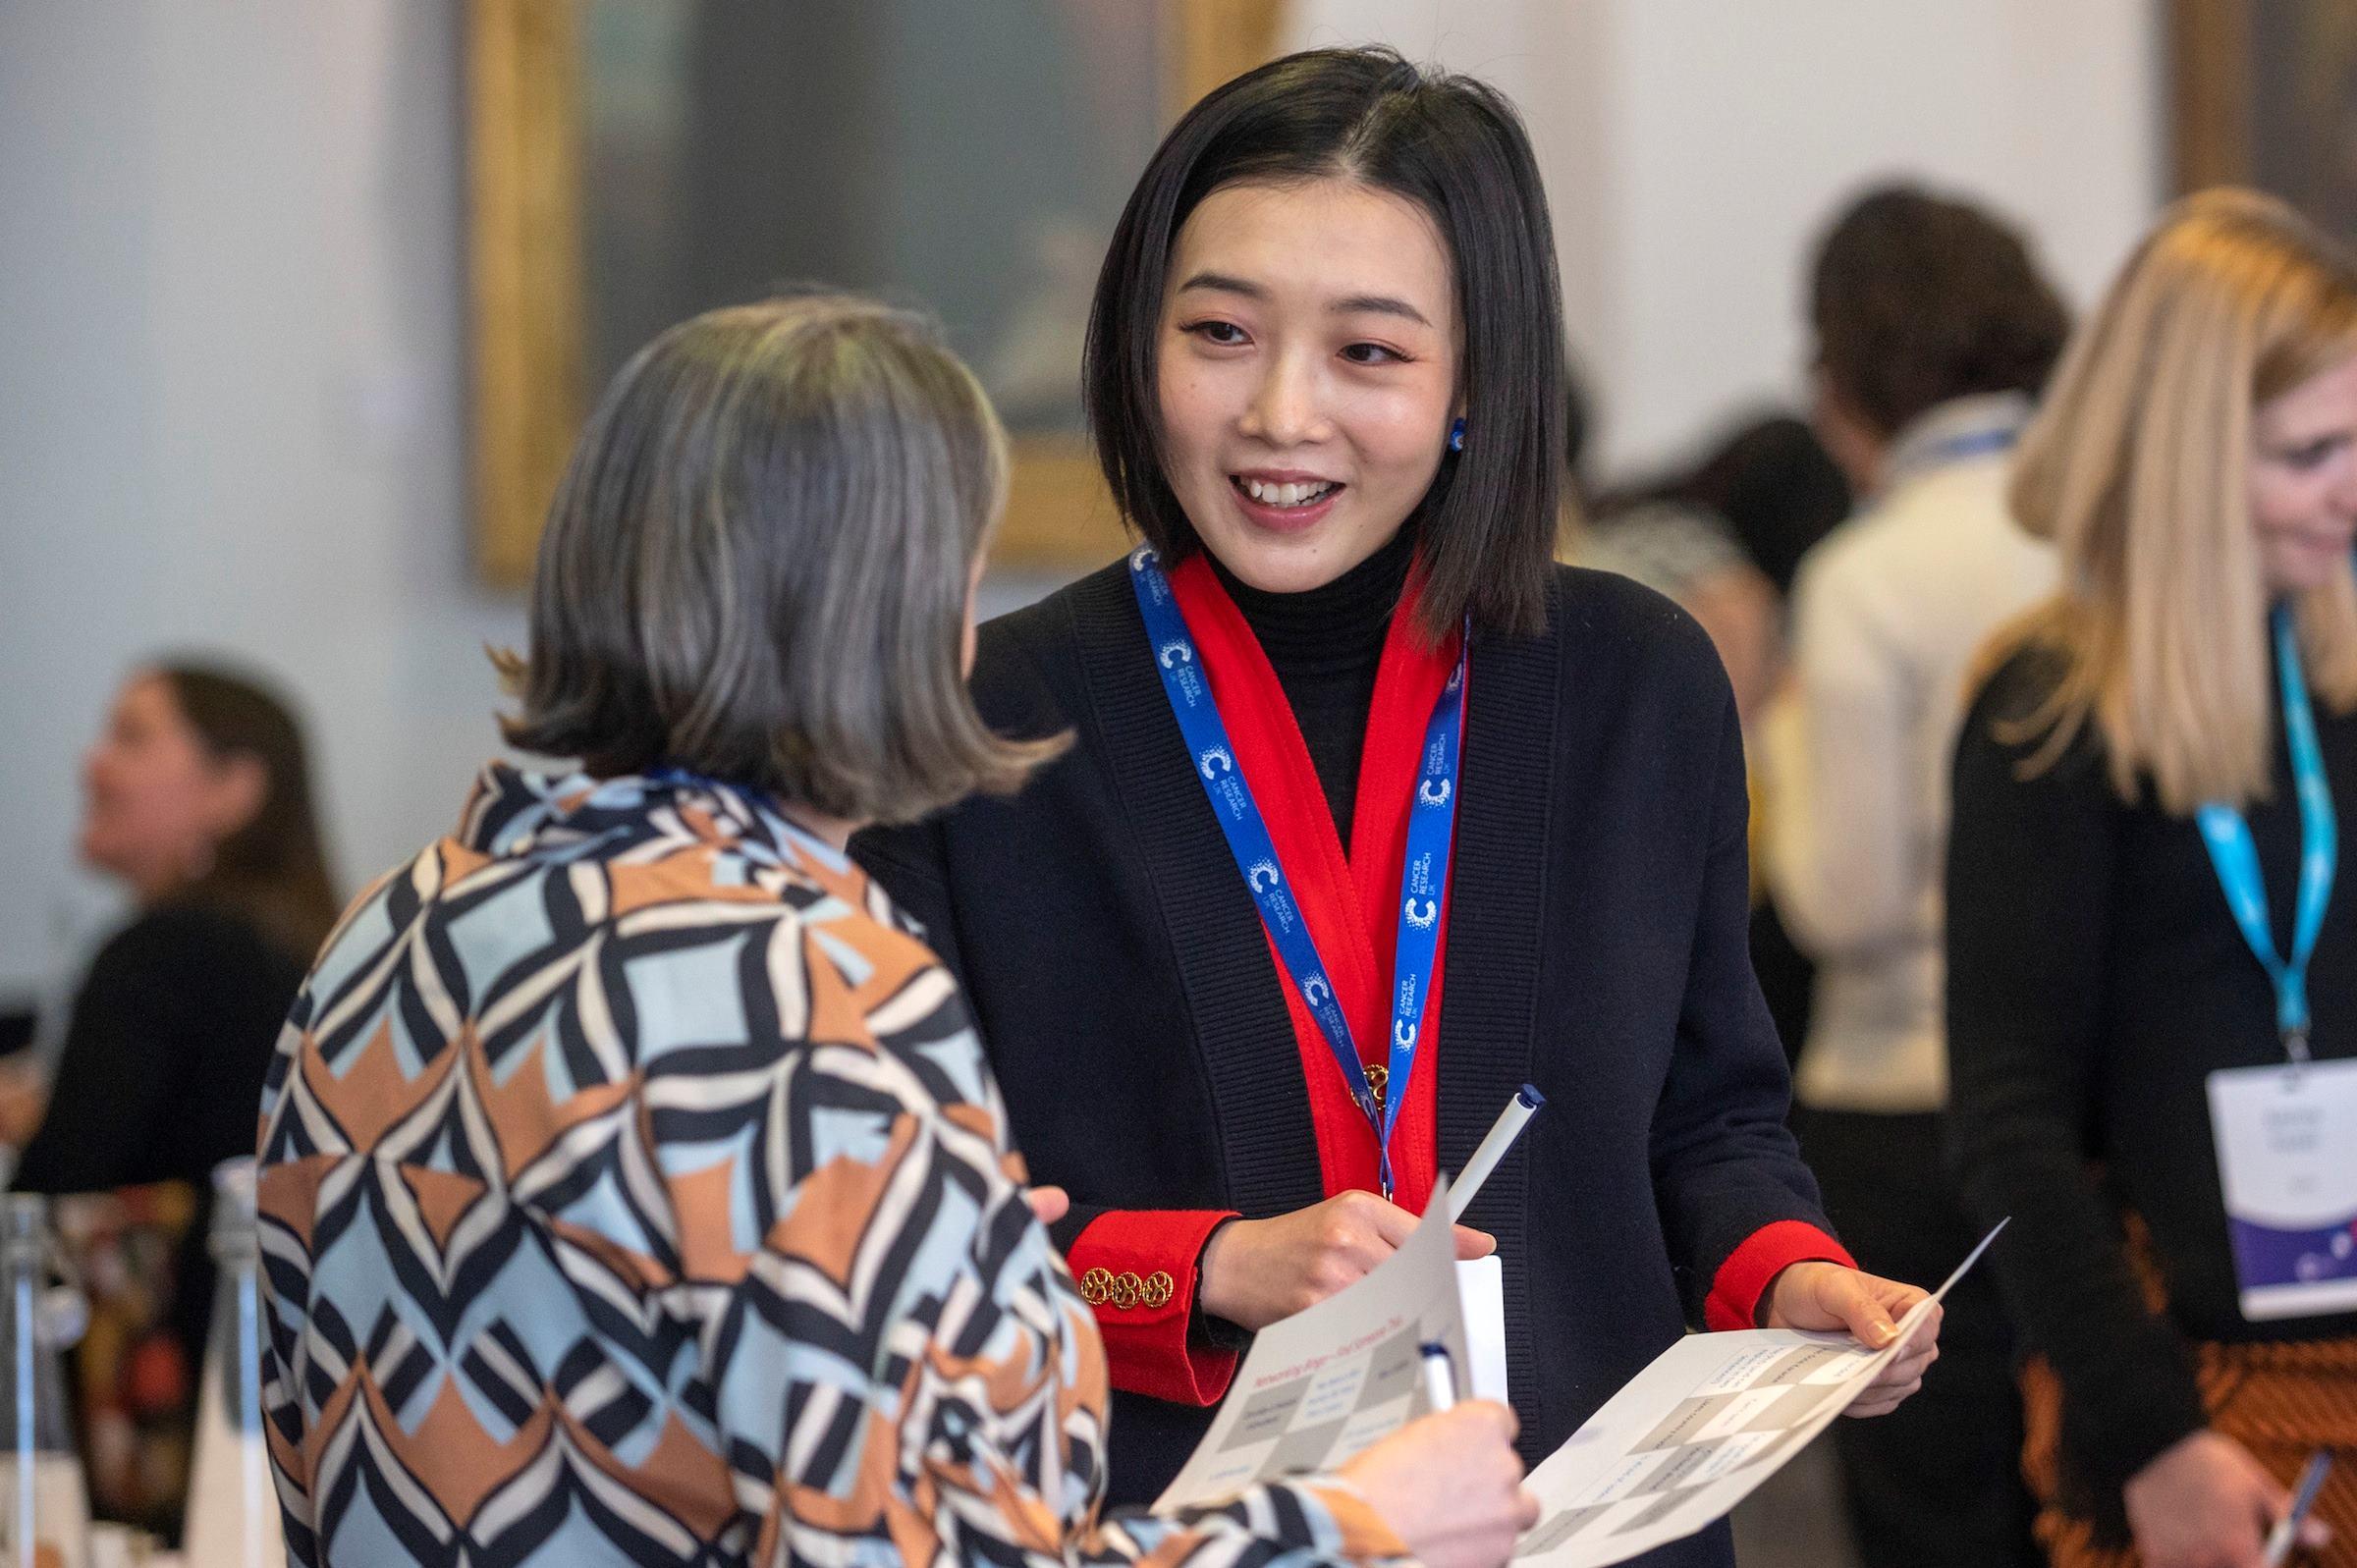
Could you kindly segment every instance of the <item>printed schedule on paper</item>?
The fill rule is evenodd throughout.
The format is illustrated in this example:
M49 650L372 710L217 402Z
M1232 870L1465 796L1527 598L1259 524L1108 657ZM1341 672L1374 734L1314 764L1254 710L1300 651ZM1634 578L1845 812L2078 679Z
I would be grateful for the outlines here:
M1663 1352L1532 1472L1528 1484L1543 1505L1539 1523L1518 1544L1515 1560L1540 1568L1604 1568L1694 1533L1725 1515L1834 1421L1904 1348L1938 1303L1995 1239L1994 1229L1932 1296L1902 1319L1891 1347L1871 1352L1846 1335L1769 1329L1688 1335ZM1334 1468L1423 1412L1418 1348L1427 1341L1447 1345L1458 1368L1465 1367L1465 1335L1444 1193L1437 1193L1426 1218L1397 1253L1346 1291L1261 1331L1205 1438L1156 1507L1213 1502L1247 1485Z

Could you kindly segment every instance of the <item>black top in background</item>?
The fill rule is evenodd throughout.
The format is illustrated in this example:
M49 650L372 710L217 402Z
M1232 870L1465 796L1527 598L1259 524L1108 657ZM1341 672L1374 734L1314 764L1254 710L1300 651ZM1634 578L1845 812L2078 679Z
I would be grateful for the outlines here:
M2005 721L2030 714L2053 686L2053 657L2027 654L2004 666L1972 708L1959 739L1947 876L1947 1035L1952 1065L1951 1139L1967 1198L1984 1223L2013 1217L1991 1261L2029 1344L2052 1360L2065 1387L2064 1450L2092 1509L2118 1522L2119 1488L2130 1475L2204 1421L2185 1342L2305 1339L2357 1335L2357 1314L2258 1323L2241 1318L2205 1086L2214 1069L2281 1063L2273 987L2232 918L2195 823L2114 794L2100 737L2088 732L2051 772L2025 781L2019 771L2037 743L2000 736ZM2357 1056L2357 895L2344 868L2320 935L2309 979L2317 1058ZM2272 798L2247 812L2270 896L2278 951L2288 951L2301 833L2287 756L2278 734ZM2320 742L2342 822L2357 821L2357 717L2318 708ZM2165 1319L2149 1313L2120 1238L2123 1212L2142 1217L2169 1298Z
M263 1075L305 966L235 916L201 907L176 906L145 913L101 947L76 999L43 1121L25 1151L13 1183L20 1190L53 1193L94 1191L178 1177L209 1192L210 1170L224 1159L253 1153Z
M101 946L77 996L41 1124L24 1152L12 1183L16 1190L53 1194L100 1191L172 1179L190 1182L197 1194L197 1215L178 1253L170 1320L192 1370L201 1366L214 1277L207 1242L213 1167L226 1159L254 1154L263 1080L278 1035L307 966L234 914L199 906L175 904L144 913Z

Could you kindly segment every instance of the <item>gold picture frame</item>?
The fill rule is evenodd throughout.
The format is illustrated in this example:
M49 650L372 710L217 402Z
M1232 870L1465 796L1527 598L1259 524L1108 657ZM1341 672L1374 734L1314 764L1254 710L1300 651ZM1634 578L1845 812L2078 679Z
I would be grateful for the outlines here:
M469 487L477 573L492 586L513 588L528 580L544 514L586 409L578 0L467 0L466 13L470 419ZM1035 571L1069 571L1101 564L1124 547L1123 532L1089 448L1078 438L1030 436L1015 440L1008 516L994 547L993 564ZM1166 29L1165 123L1219 83L1272 57L1283 0L1163 0L1152 15Z
M2344 240L2357 240L2357 11L2344 0L2171 0L2166 13L2170 118L2169 178L2172 194L2182 194L2217 185L2254 186L2283 197Z

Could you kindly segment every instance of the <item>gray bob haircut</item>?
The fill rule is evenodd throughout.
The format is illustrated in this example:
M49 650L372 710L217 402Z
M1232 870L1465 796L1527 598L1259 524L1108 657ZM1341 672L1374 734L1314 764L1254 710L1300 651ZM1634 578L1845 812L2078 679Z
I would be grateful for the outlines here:
M501 725L511 744L544 754L576 758L601 777L669 767L755 788L841 820L907 823L975 791L1011 791L1064 741L1017 742L991 733L971 702L960 668L969 579L1006 497L1006 438L979 385L921 316L852 297L808 295L715 310L667 330L617 374L577 441L540 541L531 598L528 661L504 660L522 711Z

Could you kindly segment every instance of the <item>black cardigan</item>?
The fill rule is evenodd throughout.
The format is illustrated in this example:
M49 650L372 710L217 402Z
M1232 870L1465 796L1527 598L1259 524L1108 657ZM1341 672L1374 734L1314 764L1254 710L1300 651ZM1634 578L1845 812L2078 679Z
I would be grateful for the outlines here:
M1438 1056L1441 1165L1460 1167L1517 1084L1534 1081L1551 1101L1465 1217L1497 1237L1505 1261L1508 1371L1526 1457L1542 1457L1698 1318L1715 1272L1740 1241L1781 1218L1827 1226L1785 1126L1786 1066L1748 965L1746 784L1727 680L1705 634L1668 601L1620 577L1563 568L1552 582L1549 629L1532 640L1475 637ZM962 981L1035 1180L1069 1187L1076 1206L1058 1233L1065 1245L1105 1209L1229 1208L1266 1217L1324 1198L1295 1040L1258 917L1202 792L1148 652L1124 568L1119 564L983 628L972 688L994 728L1026 735L1071 730L1074 747L1012 799L977 799L917 827L862 835L853 850L913 916ZM1113 1431L1113 1495L1149 1500L1202 1434L1209 1411L1122 1395ZM1729 1554L1723 1528L1646 1561L1723 1564Z
M1997 673L1972 708L1958 738L1947 879L1949 1133L1967 1200L1985 1221L2013 1217L1990 1260L2029 1344L2052 1359L2064 1387L2062 1444L2075 1506L2115 1532L2124 1528L2119 1491L2131 1475L2205 1420L2185 1341L2345 1337L2357 1333L2357 1314L2253 1323L2241 1319L2205 1090L2210 1070L2281 1061L2272 985L2235 925L2194 822L2114 792L2100 738L2090 729L2053 769L2029 779L2021 771L2042 744L2012 730L2050 696L2060 667L2051 656L2025 652ZM2357 905L2344 848L2343 870L2311 961L2312 1051L2319 1059L2357 1055ZM2247 812L2268 891L2278 951L2288 950L2301 828L2278 724L2273 798ZM2343 824L2357 815L2357 717L2318 704L2319 742ZM2119 1238L2119 1211L2141 1216L2170 1300L2166 1319L2152 1315Z
M98 1191L170 1179L188 1182L197 1195L197 1216L180 1246L169 1313L190 1368L201 1367L215 1274L207 1245L212 1170L222 1160L253 1154L264 1074L305 968L303 957L283 950L241 915L181 901L144 913L102 946L77 995L43 1118L24 1152L11 1183L19 1191L53 1194Z

